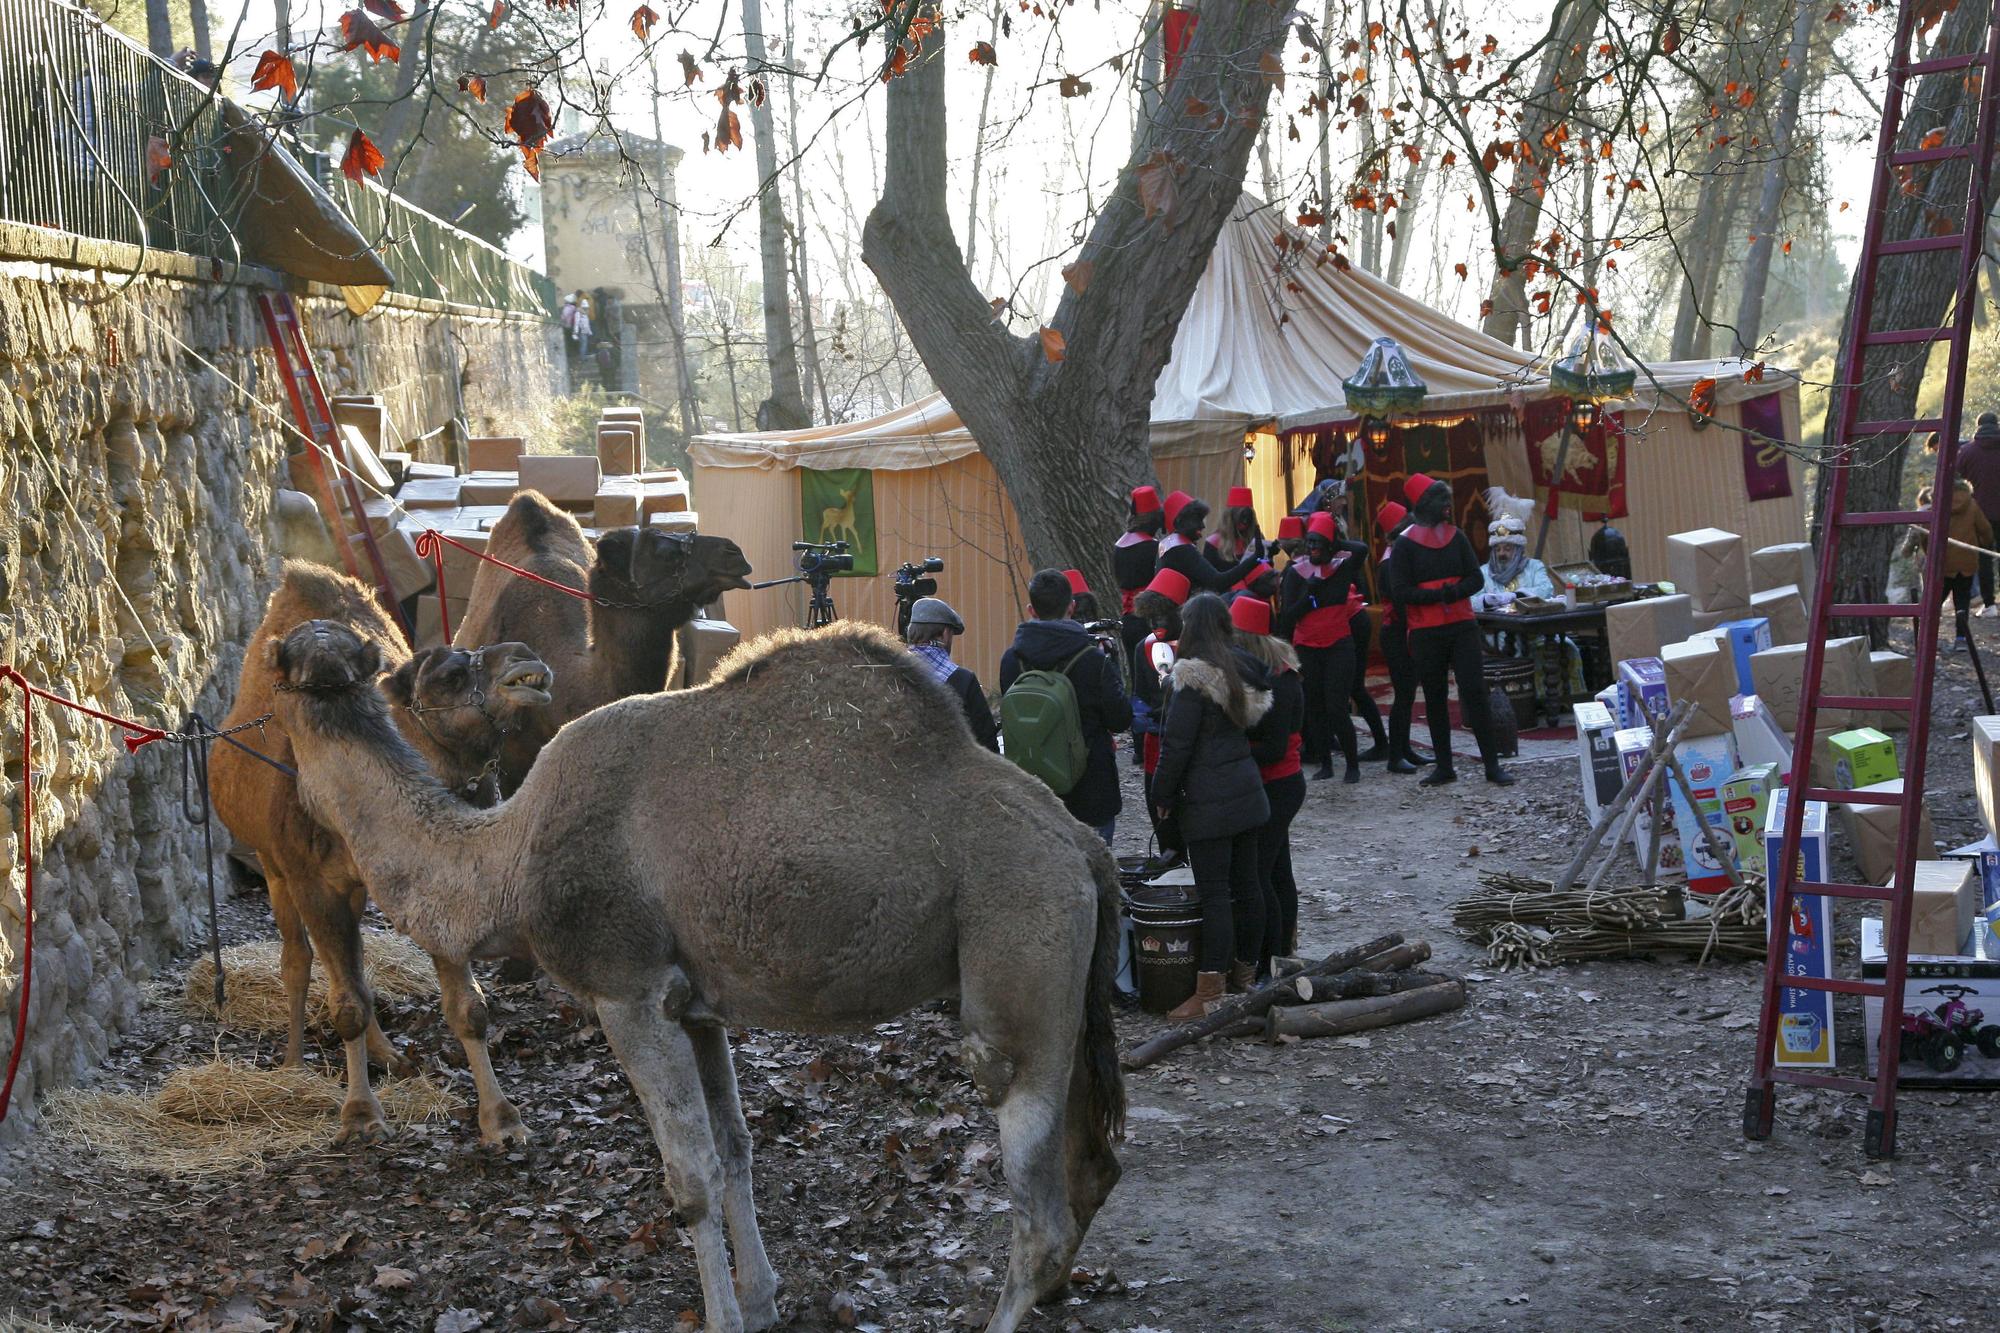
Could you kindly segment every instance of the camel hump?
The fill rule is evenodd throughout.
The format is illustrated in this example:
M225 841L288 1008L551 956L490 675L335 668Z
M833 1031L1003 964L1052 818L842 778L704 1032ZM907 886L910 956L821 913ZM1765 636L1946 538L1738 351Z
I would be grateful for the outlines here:
M519 564L507 553L556 555L583 564L589 563L589 553L581 528L575 519L557 507L538 491L525 490L518 493L508 505L506 513L492 527L489 542L494 552Z
M281 637L306 620L336 620L375 641L401 644L400 636L387 618L368 585L326 566L299 560L284 561L279 584L269 600L260 632Z
M871 699L896 708L902 716L913 718L933 710L939 724L963 723L961 707L899 640L879 626L856 621L840 621L818 630L785 629L741 645L718 664L707 689L746 689L764 681L802 696L810 693L864 707Z

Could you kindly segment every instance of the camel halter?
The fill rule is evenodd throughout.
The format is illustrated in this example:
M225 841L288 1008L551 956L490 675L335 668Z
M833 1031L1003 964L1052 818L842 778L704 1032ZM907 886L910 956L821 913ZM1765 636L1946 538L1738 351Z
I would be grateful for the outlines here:
M426 714L453 710L468 707L477 709L492 727L497 737L489 757L477 774L457 788L469 796L475 793L488 776L497 776L501 745L519 728L508 726L488 708L487 696L479 681L479 673L484 671L486 647L470 654L476 664L474 682L469 697L465 700L429 706L412 702L403 706L414 718L418 725L440 750L446 749L444 743L425 718Z

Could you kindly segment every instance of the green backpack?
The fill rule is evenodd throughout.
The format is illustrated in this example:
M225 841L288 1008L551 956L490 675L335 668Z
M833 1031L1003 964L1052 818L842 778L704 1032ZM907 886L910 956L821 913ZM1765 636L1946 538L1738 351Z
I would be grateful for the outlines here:
M1075 688L1067 674L1077 661L1096 649L1093 645L1078 652L1056 670L1025 670L1003 694L1000 707L1000 722L1006 758L1047 783L1058 796L1067 795L1081 780L1088 763L1088 747L1083 734Z

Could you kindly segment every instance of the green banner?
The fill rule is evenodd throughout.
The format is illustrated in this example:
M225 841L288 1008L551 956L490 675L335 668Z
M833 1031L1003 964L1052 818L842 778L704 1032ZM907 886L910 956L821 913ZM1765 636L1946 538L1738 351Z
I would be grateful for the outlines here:
M853 576L875 576L878 572L872 472L865 468L826 470L804 469L800 471L802 504L801 539L810 542L846 541L854 558Z

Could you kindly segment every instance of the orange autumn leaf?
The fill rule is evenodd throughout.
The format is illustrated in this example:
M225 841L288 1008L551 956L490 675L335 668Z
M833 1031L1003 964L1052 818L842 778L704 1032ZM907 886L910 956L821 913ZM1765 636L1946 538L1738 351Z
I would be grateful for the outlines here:
M1717 383L1715 379L1705 377L1696 381L1690 390L1689 401L1690 410L1706 415L1714 411Z
M997 53L991 42L981 41L974 44L968 53L969 62L990 67L997 67Z
M881 75L881 81L885 83L903 74L907 68L910 53L907 48L899 45L893 52Z
M1084 95L1091 91L1092 85L1075 75L1064 75L1058 85L1059 95L1065 98L1071 98Z
M1285 87L1285 72L1282 60L1276 53L1266 52L1259 59L1259 69L1282 95Z
M1089 285L1094 275L1094 261L1080 259L1061 269L1061 275L1067 285L1079 296L1083 294Z
M503 131L514 136L523 156L523 164L532 178L539 180L539 151L553 134L554 122L552 109L537 89L531 86L519 93L506 112L503 122Z
M286 102L297 101L298 91L296 70L289 57L275 50L267 50L261 54L253 73L252 90L277 89Z
M147 140L146 157L149 184L157 185L161 175L173 166L173 160L166 140L157 136L152 136Z
M684 76L684 87L691 87L695 82L705 80L705 74L690 52L683 50L678 57Z
M393 0L362 0L363 7L388 22L402 22L406 16L402 8Z
M461 75L458 81L459 90L470 93L477 101L484 103L487 99L487 86L484 77L473 75Z
M345 51L352 51L358 47L364 50L375 63L384 60L394 62L400 57L400 49L362 10L356 9L342 15L338 23Z
M504 17L508 7L504 0L494 0L489 12L488 21L488 29L497 28Z
M1052 328L1042 327L1039 331L1040 344L1046 361L1050 363L1061 363L1066 358L1066 340L1060 332Z
M352 133L341 163L341 170L349 179L358 183L366 176L376 176L384 164L383 154L362 130L357 128Z
M641 4L633 12L629 21L630 28L641 42L647 41L653 28L659 21L659 14L647 4Z
M1138 197L1146 220L1159 217L1165 230L1171 231L1177 218L1179 200L1178 181L1181 164L1165 150L1157 150L1137 170Z
M1454 264L1454 271L1460 280L1465 280L1469 277L1467 265L1461 262Z
M1760 361L1747 368L1743 373L1743 382L1748 383L1761 383L1765 377L1765 363Z

